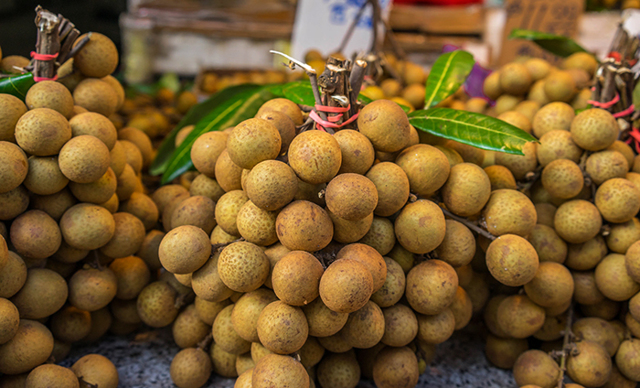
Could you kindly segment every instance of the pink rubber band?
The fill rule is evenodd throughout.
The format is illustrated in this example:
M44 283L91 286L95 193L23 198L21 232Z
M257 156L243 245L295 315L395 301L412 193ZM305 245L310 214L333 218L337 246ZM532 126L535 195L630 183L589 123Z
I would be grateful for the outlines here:
M329 121L333 118L329 118L327 120L323 120L315 111L310 111L309 117L317 123L317 126L328 128L340 128L352 122L357 118L359 113L357 113L344 122L339 124ZM336 116L338 119L343 115L340 115L340 117Z
M346 107L333 106L315 105L315 110L330 113L342 113L347 112L350 108L350 104Z
M631 144L632 141L634 141L635 148L637 153L640 153L640 131L636 128L632 128L632 129L629 133L630 137L626 140L626 144Z
M633 113L635 111L635 107L633 104L626 109L620 112L615 113L614 112L613 117L618 118L626 116Z
M49 61L54 60L58 57L58 53L52 54L40 54L34 51L33 50L30 54L32 58L36 60L45 61Z
M51 78L45 77L40 77L34 76L33 78L35 82L48 81L55 81L58 79L58 75L56 74L55 76Z
M618 93L616 93L616 95L611 101L602 103L594 100L588 100L587 103L600 108L605 109L609 108L614 105L618 102L620 101L620 97Z

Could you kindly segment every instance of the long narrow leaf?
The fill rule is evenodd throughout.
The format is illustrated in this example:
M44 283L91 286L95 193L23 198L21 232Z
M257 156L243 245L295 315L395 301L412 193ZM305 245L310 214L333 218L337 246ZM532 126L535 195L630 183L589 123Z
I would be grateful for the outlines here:
M312 87L308 80L302 80L300 81L294 81L283 85L282 89L282 93L284 97L298 104L310 106L315 106L315 100Z
M260 86L249 84L242 84L244 85L233 86L216 93L204 101L191 108L189 111L169 134L165 138L159 148L156 157L150 167L149 171L151 175L159 175L164 173L175 150L175 139L179 130L188 125L195 125L217 107L226 101L233 98L237 95L248 90L259 90Z
M190 155L191 148L196 139L202 134L207 132L221 130L234 126L241 122L254 116L263 103L275 97L272 92L270 86L253 86L253 87L243 91L228 99L215 107L206 117L199 121L192 132L188 135L180 146L175 151L168 162L166 169L162 177L162 184L168 183L190 169L193 165Z
M35 83L32 73L26 73L24 74L17 75L9 77L0 78L0 93L10 94L24 101L27 93L29 89Z
M487 150L523 155L522 149L525 143L535 141L534 137L518 128L501 120L480 114L447 108L431 108L431 109L415 111L408 115L410 123L416 128L434 135Z
M473 56L468 52L461 50L456 50L442 55L435 61L426 83L425 106L427 108L433 107L457 91L459 87L463 84L473 68L475 62Z
M577 52L589 52L569 37L531 30L517 29L513 29L509 35L509 39L521 39L528 40L533 42L543 49L555 55L565 58Z
M636 110L640 110L640 82L638 82L635 87L633 91L632 97L633 103L636 109Z

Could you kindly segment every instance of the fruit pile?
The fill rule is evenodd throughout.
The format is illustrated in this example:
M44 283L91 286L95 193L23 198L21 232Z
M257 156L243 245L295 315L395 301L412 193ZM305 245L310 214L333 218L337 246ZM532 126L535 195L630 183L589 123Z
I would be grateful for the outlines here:
M111 75L118 63L118 53L112 40L95 32L76 56L59 69L60 81L41 81L30 87L23 101L9 94L0 94L0 352L0 386L52 386L76 387L80 384L108 388L118 386L118 373L111 361L97 354L85 355L69 369L44 362L60 362L66 357L72 344L95 342L107 332L128 333L137 327L136 299L140 291L149 281L154 262L153 248L155 235L151 230L157 222L158 210L153 200L146 195L140 179L142 170L153 158L151 140L142 131L128 126L118 131L110 118L125 102L123 87Z
M617 140L621 132L613 115L603 109L586 109L586 91L597 62L582 54L569 57L559 70L535 58L506 65L487 79L485 93L498 101L494 108L458 93L442 105L492 114L536 136L540 143L526 143L523 156L490 152L415 130L401 106L422 107L425 93L425 71L412 63L389 60L403 82L392 78L364 89L374 101L362 108L355 123L333 134L303 125L309 113L290 100L277 98L264 103L254 116L229 129L201 134L190 149L194 170L150 193L141 180L155 153L151 138L161 138L171 126L171 108L182 114L196 102L192 95L161 91L154 102L145 96L126 100L122 86L110 74L118 64L118 53L110 39L93 32L87 45L59 69L59 81L40 81L29 89L24 102L6 93L0 96L0 386L118 386L118 373L112 362L98 354L85 355L69 369L54 364L65 358L73 344L97 342L106 332L124 336L145 325L152 328L170 327L178 351L169 372L179 388L204 387L212 373L236 379L235 388L297 387L354 388L362 378L372 379L379 388L413 388L442 343L472 322L486 327L486 357L499 368L512 368L519 387L555 388L565 372L576 383L567 387L635 387L640 379L640 225L640 160L626 143ZM194 127L184 127L175 141L180 144Z

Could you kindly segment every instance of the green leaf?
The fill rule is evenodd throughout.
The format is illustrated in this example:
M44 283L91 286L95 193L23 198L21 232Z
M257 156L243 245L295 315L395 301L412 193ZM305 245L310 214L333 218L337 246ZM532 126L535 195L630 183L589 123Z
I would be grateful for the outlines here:
M251 85L248 89L236 94L231 98L227 97L217 105L201 120L196 125L193 131L188 135L180 146L175 151L168 162L161 181L162 184L166 184L190 169L193 165L190 156L191 147L197 138L203 134L212 131L222 130L234 126L247 119L251 118L255 115L262 104L276 96L272 92L270 86L261 86Z
M372 99L366 96L361 93L358 96L358 100L361 104L366 105L367 105L373 101Z
M313 90L311 84L307 81L302 80L300 81L294 81L286 84L282 86L282 93L284 97L298 104L305 105L313 107L315 104L315 99L313 94Z
M468 52L461 50L456 50L442 55L435 61L426 83L425 106L427 108L433 107L457 91L464 82L472 70L475 63L473 56Z
M10 94L24 101L27 93L30 87L35 84L32 73L26 73L24 74L17 75L9 77L0 78L0 93Z
M197 124L214 109L228 100L232 99L239 94L249 90L256 91L260 87L250 84L242 84L244 85L233 86L222 90L214 94L204 101L191 108L188 112L170 133L165 138L159 148L155 159L151 165L149 171L151 175L159 175L165 172L171 158L175 150L175 138L180 130L185 126Z
M509 39L522 39L531 41L535 43L543 49L555 55L565 58L577 52L589 52L570 38L564 36L530 30L518 29L513 29L509 35Z
M640 82L638 82L635 87L633 91L632 97L633 103L635 107L636 110L640 110Z
M416 128L429 133L433 135L453 140L482 149L513 154L523 155L522 149L525 143L537 141L533 136L516 127L501 120L480 114L447 108L430 108L432 109L414 111L408 115L410 123Z

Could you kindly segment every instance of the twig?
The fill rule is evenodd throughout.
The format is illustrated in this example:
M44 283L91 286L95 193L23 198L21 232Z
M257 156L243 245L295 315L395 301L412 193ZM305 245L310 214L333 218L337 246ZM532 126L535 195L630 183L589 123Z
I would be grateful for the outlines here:
M212 334L211 332L197 344L197 348L202 350L206 349L210 345L213 340Z
M212 244L212 256L215 252L219 252L220 251L227 246L234 243L239 242L245 241L246 240L242 237L239 238L230 242Z
M570 342L573 336L571 329L572 325L573 317L573 305L571 305L567 312L566 324L564 332L564 336L562 352L560 356L560 374L557 387L562 388L564 379L564 374L566 370L566 360L568 355L572 350L572 346Z
M183 294L181 294L177 297L175 302L174 305L176 309L179 309L183 306L190 302L192 298L195 298L195 294L192 290L188 292Z
M40 55L58 55L60 48L60 42L58 32L58 27L60 23L60 18L54 14L38 6L36 9L36 15L35 22L37 30L36 53ZM56 73L57 68L55 60L33 59L34 69L34 76L45 79L52 79Z
M81 384L81 386L89 388L99 388L98 384L94 384L90 383L85 380L84 381L84 376L81 376L77 378Z
M368 1L363 2L354 19L351 23L341 43L336 52L342 53L346 47L347 44L350 39L357 24L361 18L365 8L369 4L371 0L366 0ZM374 27L375 30L375 24Z
M520 192L525 192L531 188L533 186L540 176L542 171L542 167L540 166L534 171L530 172L525 175L525 182L521 182L518 184Z
M354 63L349 79L350 87L351 85L350 99L351 105L350 116L354 115L358 111L357 102L358 97L364 79L365 71L366 73L367 62L362 60L357 59Z
M72 48L67 56L67 59L75 56L89 41L91 37L91 32L90 32Z
M492 234L466 218L460 217L454 214L448 210L444 208L436 201L428 199L440 207L445 216L446 216L465 225L470 229L476 232L486 238L492 241L498 238Z

